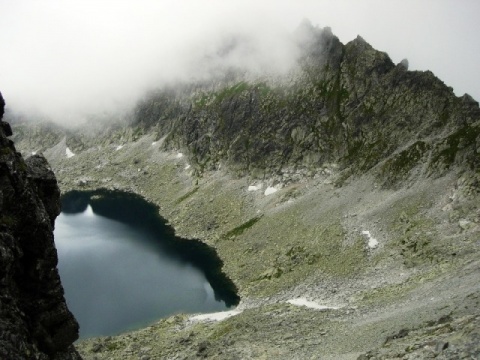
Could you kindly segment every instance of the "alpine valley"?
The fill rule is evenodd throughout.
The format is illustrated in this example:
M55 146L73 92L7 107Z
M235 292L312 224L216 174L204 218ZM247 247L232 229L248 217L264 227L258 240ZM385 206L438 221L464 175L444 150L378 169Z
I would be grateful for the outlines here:
M223 69L210 78L164 86L148 93L123 120L99 121L92 119L73 129L45 121L29 121L7 110L2 123L0 157L0 230L1 238L0 353L8 358L57 359L83 359L433 359L473 359L480 355L480 104L467 94L459 97L431 72L408 71L408 60L395 65L386 53L376 50L360 37L344 45L328 28L318 28L303 22L295 36L300 54L294 67L281 74L253 74L237 68ZM158 209L158 215L167 220L179 237L201 243L220 258L221 271L234 286L241 302L227 313L196 315L177 314L140 330L114 336L82 340L71 346L78 329L62 298L51 231L60 202L56 181L63 197L80 190L101 196L105 191L121 191L138 195ZM238 39L222 50L227 53L242 41Z

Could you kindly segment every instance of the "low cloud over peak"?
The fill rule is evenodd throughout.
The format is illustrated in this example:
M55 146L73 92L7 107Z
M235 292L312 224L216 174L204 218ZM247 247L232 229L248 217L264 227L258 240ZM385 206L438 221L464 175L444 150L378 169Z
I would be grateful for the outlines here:
M11 110L37 114L64 123L76 122L91 114L120 112L132 106L149 89L174 80L202 79L225 67L237 67L260 73L265 71L282 72L289 68L296 59L297 51L291 36L304 18L309 18L314 25L330 26L344 43L360 34L377 49L389 52L396 63L407 56L411 68L431 69L458 93L468 91L476 98L480 97L479 79L470 73L471 84L458 75L470 70L469 66L460 62L462 54L457 51L458 67L443 75L444 63L450 64L448 46L466 47L454 33L457 29L451 28L451 39L440 32L441 42L431 36L429 51L421 52L414 45L423 41L423 24L414 22L430 13L438 17L439 25L444 16L455 16L459 11L452 1L423 2L419 5L413 1L396 2L386 7L379 1L370 0L365 2L343 1L335 5L328 1L245 1L195 0L161 1L146 0L104 1L71 1L47 0L40 2L31 0L15 1L0 0L2 19L0 26L0 88ZM468 37L478 24L465 16L461 23L463 35ZM409 13L413 14L408 28L404 28L404 20L393 14L410 5ZM472 41L466 55L478 59L480 50L477 41ZM414 53L409 53L404 45L404 37L408 37ZM478 7L472 0L469 11L460 10L463 15L472 13ZM416 43L409 34L415 30L418 35ZM430 27L437 25L436 19L429 19ZM458 85L450 81L458 78ZM452 26L458 22L451 18ZM357 27L353 33L351 26Z

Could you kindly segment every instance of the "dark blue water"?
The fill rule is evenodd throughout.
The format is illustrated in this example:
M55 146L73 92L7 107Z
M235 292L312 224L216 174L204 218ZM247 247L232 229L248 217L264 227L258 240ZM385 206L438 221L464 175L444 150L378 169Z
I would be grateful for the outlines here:
M190 254L196 247L205 245L188 241L177 241L171 238L167 239L169 232L158 231L163 224L151 226L154 219L138 213L135 206L130 206L126 203L124 213L134 217L133 225L96 214L89 204L83 212L63 213L57 218L55 226L55 242L57 247L59 260L58 266L68 306L80 324L80 337L111 335L124 331L141 327L161 318L177 313L210 312L225 310L239 299L226 296L224 285L229 283L228 279L222 279L220 272L208 266L219 259L207 259L210 251L206 251L203 258ZM108 203L98 206L104 212L113 204ZM114 217L118 217L113 210L118 210L118 202L115 202L112 212ZM219 280L217 284L211 285L212 280ZM207 267L202 269L202 261Z

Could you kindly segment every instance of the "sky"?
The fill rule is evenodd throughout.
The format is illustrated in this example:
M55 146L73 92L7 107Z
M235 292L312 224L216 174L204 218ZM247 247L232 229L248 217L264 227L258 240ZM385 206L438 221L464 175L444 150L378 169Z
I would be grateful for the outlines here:
M229 34L240 34L249 40L254 51L238 51L224 61L260 71L266 67L280 71L288 67L294 58L294 49L290 47L289 37L305 18L315 26L329 26L344 44L360 35L376 49L387 52L395 64L407 57L411 70L431 70L460 96L467 92L480 101L480 20L480 1L474 0L203 0L0 0L0 89L10 109L49 117L61 123L79 122L85 115L124 111L133 105L149 89L175 79L200 78L206 74L205 60ZM220 59L213 59L208 71L221 66Z

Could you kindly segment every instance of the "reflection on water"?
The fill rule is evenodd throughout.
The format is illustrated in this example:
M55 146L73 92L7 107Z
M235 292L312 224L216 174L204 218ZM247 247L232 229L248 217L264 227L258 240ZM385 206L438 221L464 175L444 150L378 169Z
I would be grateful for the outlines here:
M68 305L80 324L80 337L103 335L109 335L145 325L157 319L181 312L208 312L226 310L225 303L216 300L212 288L201 271L189 264L166 255L153 234L95 214L89 204L85 212L73 214L60 214L55 223L55 242L57 247L59 260L58 266Z

